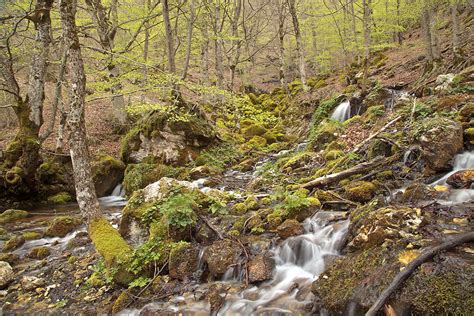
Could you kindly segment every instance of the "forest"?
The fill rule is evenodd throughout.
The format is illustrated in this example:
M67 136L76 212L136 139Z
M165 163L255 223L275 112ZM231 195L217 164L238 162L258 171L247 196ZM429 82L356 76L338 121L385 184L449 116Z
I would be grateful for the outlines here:
M474 2L465 0L0 0L0 315L403 315L474 315Z

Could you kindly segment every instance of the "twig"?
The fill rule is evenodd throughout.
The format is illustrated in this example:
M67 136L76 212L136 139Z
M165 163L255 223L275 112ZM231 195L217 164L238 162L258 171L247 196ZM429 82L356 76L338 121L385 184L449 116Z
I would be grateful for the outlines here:
M209 221L199 214L198 213L198 217L214 232L217 235L220 240L224 239L223 235L210 223L209 222Z

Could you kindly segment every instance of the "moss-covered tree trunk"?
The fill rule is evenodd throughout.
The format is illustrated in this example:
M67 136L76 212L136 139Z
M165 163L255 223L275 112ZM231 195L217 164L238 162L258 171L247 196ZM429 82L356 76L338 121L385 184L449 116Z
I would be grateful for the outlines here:
M45 78L47 70L51 40L51 22L50 13L53 0L38 0L35 5L35 9L28 19L34 23L36 30L36 34L29 71L28 83L26 96L22 98L19 84L15 77L12 58L10 54L0 57L1 72L9 91L15 98L14 110L18 119L19 128L16 137L7 148L3 165L5 184L8 188L13 188L20 193L34 192L36 188L35 173L41 162L40 151L39 131L43 123L43 106L45 95Z
M69 141L70 151L74 174L77 199L81 213L87 224L90 237L97 250L103 257L107 265L115 270L115 279L118 283L127 284L132 280L132 275L127 271L126 266L131 249L115 228L103 217L96 194L92 177L90 157L88 148L84 114L86 79L80 45L75 24L75 18L76 4L75 0L60 0L60 7L61 20L68 53L68 63L71 86L70 93L70 110L66 121L70 130Z

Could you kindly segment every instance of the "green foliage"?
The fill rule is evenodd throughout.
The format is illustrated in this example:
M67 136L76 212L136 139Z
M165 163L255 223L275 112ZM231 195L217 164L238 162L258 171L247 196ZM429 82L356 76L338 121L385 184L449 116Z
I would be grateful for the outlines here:
M225 167L231 164L235 163L240 155L240 153L234 144L230 143L225 143L202 151L199 157L195 160L195 164L198 166L206 165L210 167L214 168L220 171L223 171Z
M90 267L90 270L94 272L93 274L94 276L89 279L87 283L90 285L94 285L93 283L98 282L97 278L101 280L107 284L111 284L113 282L113 278L116 271L114 268L108 268L105 263L103 259L99 259L95 264Z
M142 276L140 277L135 279L129 284L129 288L140 288L144 287L150 283L153 280L147 277Z
M195 223L196 221L196 215L194 211L199 205L195 202L196 198L195 194L191 193L182 193L177 191L173 193L158 206L162 214L165 218L168 224L177 227L184 228Z
M130 262L127 269L131 272L135 274L139 274L151 264L161 260L164 245L160 238L154 238L149 240L133 251ZM137 279L133 280L136 281Z

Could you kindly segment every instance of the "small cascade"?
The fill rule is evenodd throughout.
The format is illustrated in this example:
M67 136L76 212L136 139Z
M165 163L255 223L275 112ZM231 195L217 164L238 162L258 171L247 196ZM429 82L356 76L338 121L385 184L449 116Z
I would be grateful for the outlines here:
M257 287L252 287L227 298L227 302L218 315L236 314L241 315L248 315L264 311L270 313L304 313L307 305L311 303L313 296L310 290L312 282L325 270L325 260L331 256L338 256L338 250L341 246L347 232L349 221L347 220L332 222L338 216L333 212L319 212L313 218L309 218L304 222L305 234L290 238L274 250L276 266L272 280Z
M106 207L117 207L124 206L126 205L125 192L123 187L122 184L118 184L114 189L111 194L110 196L107 196L99 198L99 202L101 206Z
M347 100L339 104L334 111L331 116L331 118L340 122L343 122L349 119L351 114L350 111L351 113L350 101Z
M445 175L441 178L431 184L432 186L441 185L447 185L447 180L449 177L457 172L462 170L474 168L474 151L466 151L462 153L455 156L453 164L453 170ZM448 204L452 204L463 203L474 199L474 189L452 189L449 196L448 200ZM442 203L446 201L438 201Z

